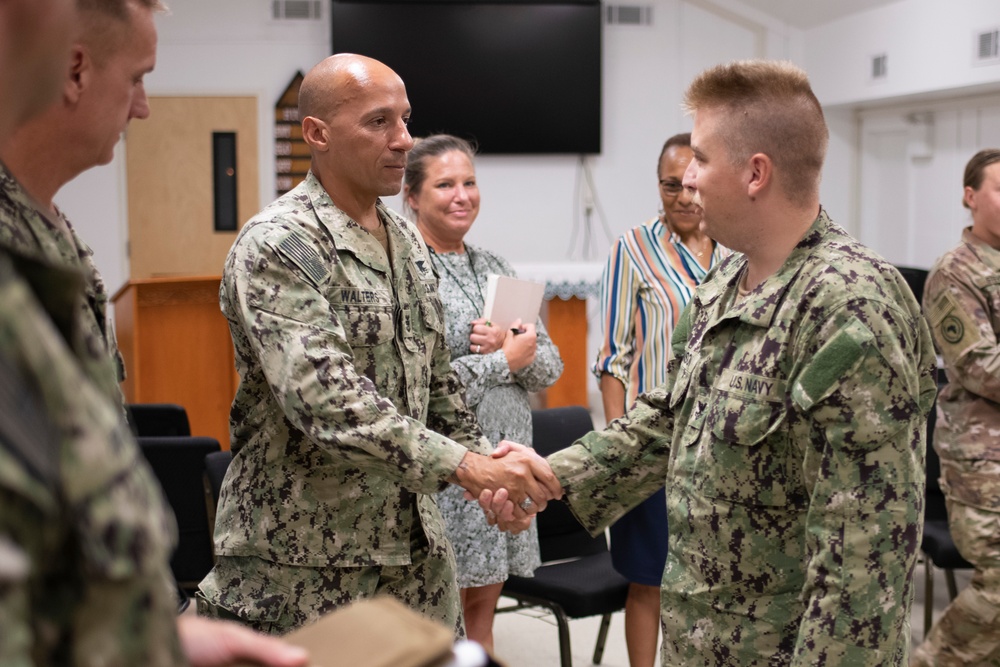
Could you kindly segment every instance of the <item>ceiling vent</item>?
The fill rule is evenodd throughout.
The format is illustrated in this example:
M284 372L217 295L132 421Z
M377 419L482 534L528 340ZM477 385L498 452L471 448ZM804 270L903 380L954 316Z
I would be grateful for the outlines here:
M606 22L610 25L652 25L652 6L624 5L606 5Z
M286 20L321 19L321 0L273 0L272 5L272 17L277 20Z
M871 60L871 69L870 71L872 80L881 80L887 78L887 54L884 53L873 56Z
M1000 29L994 29L976 34L976 61L995 61L1000 60Z

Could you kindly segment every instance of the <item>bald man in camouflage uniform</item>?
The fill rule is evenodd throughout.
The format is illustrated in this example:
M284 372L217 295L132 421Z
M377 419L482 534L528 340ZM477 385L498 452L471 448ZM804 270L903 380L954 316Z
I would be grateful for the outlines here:
M201 585L201 612L240 620L266 632L282 633L352 600L385 592L463 633L454 558L434 496L450 480L478 494L488 476L495 489L502 471L464 402L444 338L443 310L428 253L414 225L384 207L378 197L399 192L407 151L414 145L405 127L410 111L402 81L385 64L344 53L321 62L305 78L299 93L303 132L313 154L313 169L303 183L263 210L242 229L227 259L219 298L233 337L240 382L231 417L233 461L224 480L214 537L219 561ZM518 498L543 502L552 495L534 482L533 464L555 490L559 487L544 461L533 453L520 461Z
M922 528L926 415L934 394L932 340L917 303L898 272L835 225L818 204L819 178L828 136L823 114L804 73L788 64L749 60L711 69L698 76L687 92L687 105L694 114L693 152L683 184L693 189L710 237L739 252L729 257L697 290L674 331L667 383L643 396L626 416L548 458L577 517L596 534L665 483L671 546L661 584L662 665L753 667L792 665L903 666L908 656L912 579ZM502 513L485 493L480 501Z
M975 154L965 169L963 204L972 211L973 225L962 232L962 242L939 259L929 275L924 296L925 311L944 364L948 383L940 392L934 444L941 458L941 485L946 497L950 530L960 554L976 566L972 581L946 609L914 655L913 666L1000 665L1000 406L1000 198L1000 149L987 149Z

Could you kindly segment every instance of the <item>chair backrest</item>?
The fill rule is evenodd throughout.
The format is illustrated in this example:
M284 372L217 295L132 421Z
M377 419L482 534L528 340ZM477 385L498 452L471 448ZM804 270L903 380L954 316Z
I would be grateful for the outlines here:
M549 503L546 510L540 513L537 518L541 558L542 562L589 555L608 550L604 534L592 538L563 502ZM571 406L532 411L533 437L533 446L540 455L547 456L568 446L582 436L593 430L593 423L588 410L579 406Z
M936 423L936 399L927 418L926 457L925 463L926 477L925 504L925 521L940 520L947 520L947 513L945 499L939 480L941 474L940 459L933 445L933 440Z
M224 478L232 459L232 452L228 450L222 450L207 454L204 459L205 468L203 480L206 497L206 507L209 527L214 531L216 512Z
M921 304L926 280L929 274L928 270L919 268L900 266L895 267L901 274L914 295L918 303Z
M206 437L139 437L138 441L142 451L163 488L167 500L174 512L178 526L179 538L178 546L171 559L171 567L175 577L182 586L196 584L206 575L213 565L212 548L212 529L208 524L203 481L206 454L221 450L217 440Z
M148 437L169 436L178 437L191 435L189 421L184 407L174 404L128 404L127 409L130 424L137 437Z

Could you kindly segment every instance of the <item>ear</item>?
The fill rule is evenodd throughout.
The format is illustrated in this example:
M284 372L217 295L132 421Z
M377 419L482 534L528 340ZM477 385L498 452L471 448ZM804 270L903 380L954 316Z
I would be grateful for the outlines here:
M302 121L303 140L313 149L320 152L326 152L329 148L329 129L326 123L316 117L310 116L306 116Z
M976 211L976 191L970 186L965 186L964 190L963 199L968 209L972 211Z
M89 85L93 68L93 62L86 48L80 44L74 44L71 51L68 75L64 85L64 98L67 103L74 105L78 102L83 92Z
M411 193L410 186L404 184L403 191L403 195L404 199L409 207L414 213L419 213L417 205L418 199L416 195Z
M747 194L752 198L759 197L769 185L774 176L773 171L773 163L770 157L762 153L757 153L750 157L748 163L748 177Z

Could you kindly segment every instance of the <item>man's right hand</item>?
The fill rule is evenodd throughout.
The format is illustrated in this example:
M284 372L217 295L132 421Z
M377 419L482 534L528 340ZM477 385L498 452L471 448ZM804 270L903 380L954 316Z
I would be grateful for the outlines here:
M450 481L464 487L472 499L477 499L484 490L506 489L509 499L515 504L514 515L521 519L542 510L548 501L562 497L562 488L547 462L532 449L519 444L502 441L497 449L503 454L486 457L468 451Z

